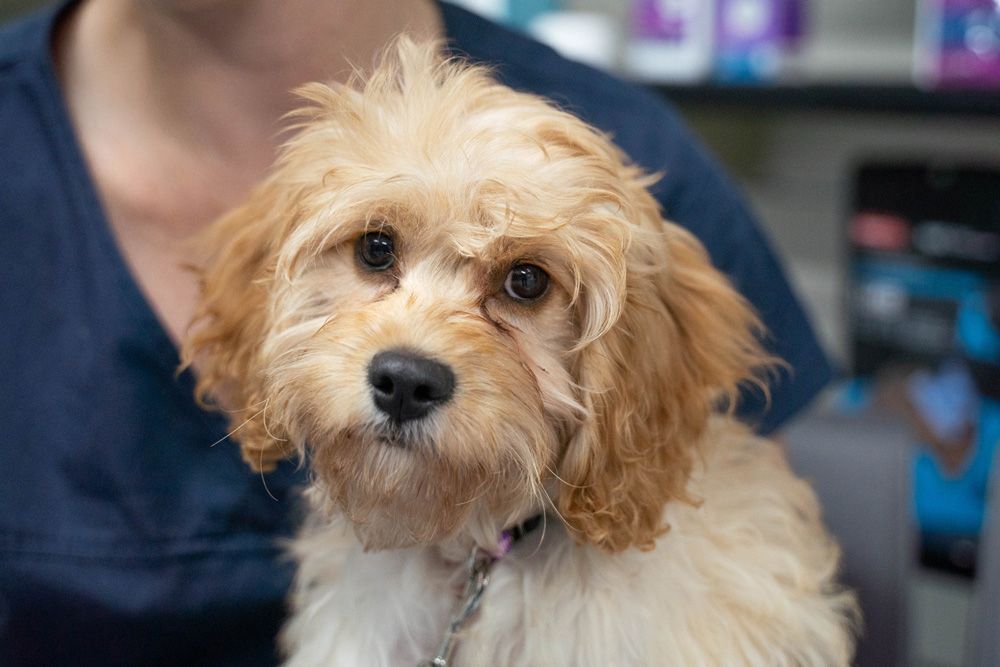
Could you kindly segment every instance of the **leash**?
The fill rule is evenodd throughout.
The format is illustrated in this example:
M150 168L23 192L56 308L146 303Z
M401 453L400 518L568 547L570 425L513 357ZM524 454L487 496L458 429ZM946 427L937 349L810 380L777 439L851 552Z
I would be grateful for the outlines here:
M466 563L469 574L464 587L459 607L451 619L449 625L434 657L419 663L417 667L451 667L450 660L456 645L456 637L469 619L477 611L484 593L489 583L489 575L494 565L508 554L517 542L540 525L542 521L542 514L530 518L524 522L502 532L495 552L490 552L478 547L474 547Z

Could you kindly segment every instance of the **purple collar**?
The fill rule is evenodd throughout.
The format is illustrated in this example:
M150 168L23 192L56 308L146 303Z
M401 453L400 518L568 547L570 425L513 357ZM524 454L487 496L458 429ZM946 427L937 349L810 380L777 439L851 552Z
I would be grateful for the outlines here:
M541 525L543 517L541 513L529 518L523 522L512 527L502 531L499 538L496 552L489 555L494 563L506 556L518 541Z

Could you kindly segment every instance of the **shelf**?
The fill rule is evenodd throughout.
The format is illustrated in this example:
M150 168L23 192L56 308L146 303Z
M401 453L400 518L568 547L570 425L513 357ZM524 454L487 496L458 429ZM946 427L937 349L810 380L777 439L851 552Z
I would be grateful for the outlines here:
M921 90L907 84L806 84L748 85L707 83L694 85L648 84L646 85L677 105L737 109L752 109L770 111L841 111L875 113L895 113L929 115L963 115L1000 117L1000 90Z

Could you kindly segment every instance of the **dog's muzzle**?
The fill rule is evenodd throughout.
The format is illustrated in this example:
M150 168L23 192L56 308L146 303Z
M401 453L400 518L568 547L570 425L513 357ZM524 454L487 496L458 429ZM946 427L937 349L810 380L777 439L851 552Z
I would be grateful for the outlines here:
M404 350L388 350L376 354L371 360L368 370L368 381L372 388L374 403L380 411L387 415L393 424L399 426L406 422L422 418L450 399L454 393L455 377L451 367L416 353Z

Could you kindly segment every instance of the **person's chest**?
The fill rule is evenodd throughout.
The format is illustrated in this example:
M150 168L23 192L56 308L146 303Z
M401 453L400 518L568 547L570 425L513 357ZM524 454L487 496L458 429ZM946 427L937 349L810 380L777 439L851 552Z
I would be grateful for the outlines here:
M264 173L257 169L243 171L192 156L187 160L165 149L158 157L154 141L146 142L151 148L148 154L140 154L100 135L89 137L85 135L80 139L87 154L93 182L102 203L107 225L130 272L148 303L175 345L179 346L193 317L198 297L197 267L201 261L198 236L213 220L244 199L253 185Z

